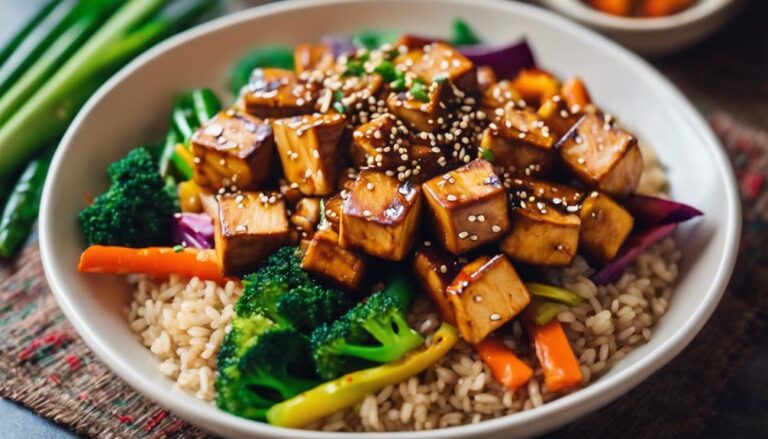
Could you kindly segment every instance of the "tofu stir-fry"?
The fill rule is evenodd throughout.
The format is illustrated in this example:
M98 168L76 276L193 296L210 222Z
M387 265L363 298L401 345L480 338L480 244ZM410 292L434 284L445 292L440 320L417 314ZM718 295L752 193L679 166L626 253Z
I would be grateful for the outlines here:
M636 137L590 99L585 83L576 76L564 81L533 65L495 67L479 61L488 59L441 40L406 35L376 47L300 44L293 51L293 69L257 65L231 106L223 108L209 91L192 91L178 100L169 137L155 150L140 147L109 168L112 186L81 213L81 223L90 246L82 255L80 271L96 273L139 273L175 281L192 278L221 286L232 282L243 291L214 349L215 398L220 408L238 415L283 426L301 427L355 404L370 394L436 367L458 342L470 344L505 388L524 387L540 369L550 392L568 392L588 381L556 314L580 305L586 297L546 281L548 270L572 266L576 259L589 261L605 284L615 281L641 252L672 232L675 223L699 214L694 208L636 193L645 164ZM440 324L414 326L413 303L438 314ZM207 315L222 316L224 304L207 308ZM516 351L523 338L535 347ZM219 328L195 330L207 334Z

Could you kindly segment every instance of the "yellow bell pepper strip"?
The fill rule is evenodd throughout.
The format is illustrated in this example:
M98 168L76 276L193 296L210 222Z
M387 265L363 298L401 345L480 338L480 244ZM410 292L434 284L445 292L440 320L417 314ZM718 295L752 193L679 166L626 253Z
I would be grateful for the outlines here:
M529 292L535 297L560 303L573 307L580 305L584 301L582 297L575 293L563 288L551 285L530 282L526 282L525 285Z
M433 336L431 344L423 346L409 353L398 361L351 373L332 381L327 382L271 407L267 412L267 419L270 424L291 428L298 428L350 406L362 400L366 395L377 391L389 385L401 382L423 371L446 355L458 340L458 332L456 328L444 322Z
M193 180L189 180L178 183L178 195L180 207L182 212L188 212L197 213L202 212L203 208L200 196L205 191Z
M195 276L203 280L211 280L222 284L228 280L222 273L213 250L207 250L177 247L173 248L167 247L132 248L127 247L94 245L89 247L82 253L78 267L79 272L107 274L125 274L138 273L156 276L166 276L174 274L190 277Z
M549 391L556 392L569 389L581 383L582 376L578 361L563 330L561 323L556 319L543 326L539 326L529 322L528 327L529 334L533 342L538 359L544 373L545 383Z
M193 156L189 149L184 144L180 143L174 147L174 152L170 159L181 177L187 180L192 179L194 171L193 172L194 167Z
M516 356L514 352L495 336L491 335L473 346L480 357L489 367L495 379L509 389L515 389L527 383L533 375L533 370L525 363Z

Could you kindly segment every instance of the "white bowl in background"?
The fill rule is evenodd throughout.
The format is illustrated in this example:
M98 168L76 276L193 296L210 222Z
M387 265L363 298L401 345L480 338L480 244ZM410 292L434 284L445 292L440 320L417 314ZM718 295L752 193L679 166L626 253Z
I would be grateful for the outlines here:
M653 56L670 54L691 46L712 34L724 25L745 2L741 0L699 0L687 9L669 16L653 18L619 17L596 10L580 0L537 0L543 5L580 22L604 34L641 54Z
M161 138L174 95L182 89L207 85L223 90L227 69L249 48L259 44L311 41L328 32L347 32L374 27L398 28L429 35L445 35L454 16L466 19L489 42L509 42L526 35L543 67L561 76L577 74L585 79L596 102L629 125L641 138L656 147L661 160L668 166L673 198L700 208L705 214L703 219L681 226L678 235L683 246L680 281L667 314L654 328L654 337L617 364L608 374L585 388L535 409L476 424L433 431L355 435L359 437L436 438L467 438L534 435L556 428L604 405L634 387L677 355L695 336L715 308L728 281L735 259L740 229L740 214L735 183L726 155L702 117L668 81L640 58L597 34L545 10L518 3L475 0L406 0L374 1L329 0L279 3L237 13L194 28L161 44L138 58L107 82L81 110L59 146L44 191L41 216L41 251L46 275L60 307L92 350L118 375L143 394L187 420L214 433L230 437L339 438L340 434L283 429L235 417L174 388L173 383L158 371L158 362L129 329L123 310L130 300L129 287L118 277L79 274L75 267L84 245L76 213L85 206L83 193L99 193L107 188L106 166L137 145Z

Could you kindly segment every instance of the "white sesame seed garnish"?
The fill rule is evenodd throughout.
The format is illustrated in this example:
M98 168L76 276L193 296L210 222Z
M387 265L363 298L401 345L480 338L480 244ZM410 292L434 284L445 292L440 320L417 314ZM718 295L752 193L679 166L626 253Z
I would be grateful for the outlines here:
M453 194L448 194L446 197L447 200L450 201L457 201L457 196Z
M448 270L446 265L441 265L440 268L441 273L447 273Z
M491 321L497 321L501 320L501 315L497 313L492 313L489 317Z
M495 224L493 225L492 225L491 229L494 233L498 233L501 232L502 228L499 225Z
M463 231L457 234L460 239L464 239L468 237L469 233L465 231Z

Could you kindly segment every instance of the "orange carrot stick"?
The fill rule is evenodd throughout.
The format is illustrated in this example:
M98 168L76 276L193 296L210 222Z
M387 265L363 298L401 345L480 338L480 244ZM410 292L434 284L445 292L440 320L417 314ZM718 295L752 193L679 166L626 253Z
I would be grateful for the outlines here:
M528 324L529 333L533 341L537 356L544 373L545 383L548 389L553 392L565 390L581 383L582 376L578 362L562 328L561 323L556 319L543 326L538 326L532 323Z
M227 279L222 274L213 250L203 250L187 248L177 252L172 248L165 247L135 248L93 245L87 248L82 254L78 266L78 271L87 273L118 274L140 273L156 276L166 276L174 274L190 277L196 276L204 280L211 280L224 283Z
M578 77L574 77L563 83L560 94L569 108L577 107L583 109L591 103L591 98L582 80Z
M488 365L495 379L508 388L515 389L527 383L533 375L533 370L515 355L513 351L496 338L490 335L480 342L474 345L476 351L484 362Z
M520 71L517 75L511 82L512 88L519 92L523 99L530 104L533 103L540 103L559 92L560 85L558 80L551 73L538 69L526 69Z

